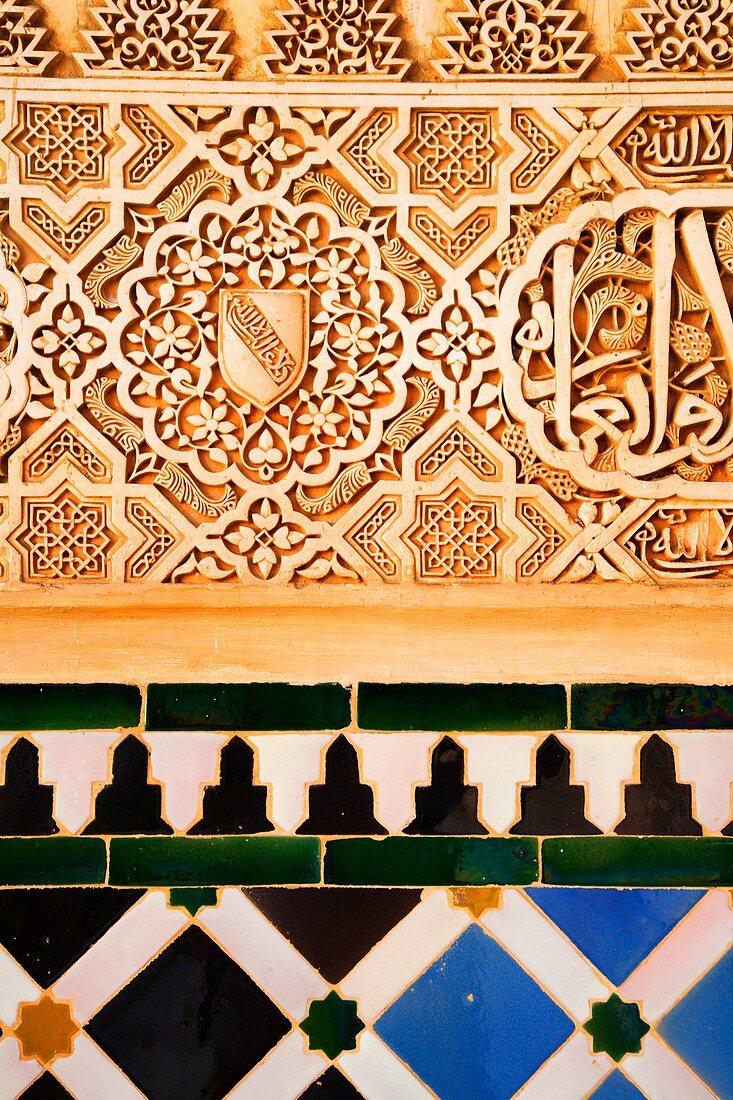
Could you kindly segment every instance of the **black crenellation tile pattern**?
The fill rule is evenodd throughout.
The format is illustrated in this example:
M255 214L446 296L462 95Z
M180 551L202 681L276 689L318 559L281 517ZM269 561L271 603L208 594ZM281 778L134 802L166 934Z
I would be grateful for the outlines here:
M620 729L642 731L664 719L674 729L684 722L725 724L730 688L682 685L578 685L572 687L574 729L608 725L612 714ZM422 718L431 699L437 700L435 727L462 722L470 732L486 727L489 704L499 727L510 731L537 698L542 716L548 718L548 699L568 701L563 685L503 685L497 697L497 685L368 685L355 686L357 695L379 688L370 705L384 710L384 699L397 700L393 729L403 729L411 724L407 708L414 704ZM694 816L692 787L678 779L673 748L663 737L652 731L641 748L639 780L624 784L624 812L614 831L625 836L699 836L703 829ZM111 780L96 793L92 819L83 832L91 836L157 836L174 832L164 815L162 787L150 775L150 750L139 734L129 733L114 748ZM521 788L519 816L507 831L516 836L583 836L600 832L587 815L584 786L571 782L572 756L560 730L541 739L536 750L533 779ZM336 735L326 752L325 781L309 785L306 819L296 831L311 836L380 836L388 832L375 809L374 791L360 774L359 758L347 734ZM278 831L267 815L267 786L255 780L255 755L245 732L233 734L221 750L218 780L205 787L202 817L189 828L190 836L228 836L265 834ZM448 734L433 748L430 781L414 790L414 817L404 828L405 835L470 836L487 832L479 813L478 788L466 781L464 749ZM53 786L39 779L39 751L30 734L19 736L6 751L0 781L0 837L43 837L60 832L53 815ZM287 707L276 714L293 718L288 708L297 699L337 706L342 720L351 708L349 689L334 684L306 685L263 685L294 690ZM206 698L220 708L241 701L251 688L262 704L262 685L177 685L177 689L195 687L196 707ZM520 710L511 715L508 709L521 687L523 695ZM567 713L556 712L557 724L567 723ZM457 701L449 723L447 716L449 700ZM167 715L184 727L180 712ZM731 836L733 821L721 831ZM179 691L177 706L188 697ZM537 715L527 727L540 724ZM427 723L414 719L415 729ZM231 695L232 686L244 694ZM501 709L493 705L500 696Z

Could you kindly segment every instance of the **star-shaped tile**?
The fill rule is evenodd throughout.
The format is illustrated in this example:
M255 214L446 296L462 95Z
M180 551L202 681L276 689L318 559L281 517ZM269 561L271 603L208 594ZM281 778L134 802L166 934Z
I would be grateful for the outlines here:
M49 993L44 993L37 1002L25 1002L19 1006L19 1018L13 1030L21 1048L22 1058L35 1058L41 1064L45 1066L53 1062L55 1058L68 1056L72 1053L75 1037L80 1027L72 1017L70 1003L65 1001L56 1001Z
M309 1049L323 1051L332 1061L345 1050L354 1050L356 1046L356 1038L365 1026L357 1014L355 1001L341 998L333 989L323 1000L311 1002L307 1016L299 1026L309 1038Z
M592 1006L591 1017L583 1026L593 1039L593 1053L606 1052L614 1061L619 1062L627 1053L640 1053L642 1037L650 1030L650 1026L642 1018L637 1004L623 1001L615 992L604 1002L595 1002Z

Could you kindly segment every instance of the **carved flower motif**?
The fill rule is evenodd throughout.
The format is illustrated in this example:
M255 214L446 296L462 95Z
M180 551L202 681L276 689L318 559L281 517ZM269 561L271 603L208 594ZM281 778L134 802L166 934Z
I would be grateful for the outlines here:
M286 521L277 507L266 497L252 505L247 522L234 525L223 537L225 542L238 553L247 558L251 570L266 579L278 571L284 556L294 553L305 538L305 534L299 527Z
M216 262L214 257L204 254L203 241L197 240L187 249L180 245L176 247L175 251L178 261L171 269L171 274L184 284L207 283L212 283L212 276L209 270Z
M229 450L233 449L237 446L236 439L231 435L235 430L235 424L226 419L228 408L224 405L213 406L208 400L201 400L198 413L188 415L188 419L194 427L190 437L194 443L205 440L207 444L212 445L219 441Z
M297 423L306 426L308 430L307 434L316 439L327 437L336 438L338 434L336 426L345 418L334 410L335 402L335 395L330 395L322 400L306 400L305 409L296 419ZM299 447L300 440L296 440L293 445L295 450L301 450L305 445L305 437Z
M493 341L489 333L475 328L469 314L463 307L456 303L443 314L443 328L431 330L419 341L419 350L430 359L441 360L456 382L463 380L469 373L474 361L487 355L493 347Z
M332 247L322 251L315 256L315 269L311 277L312 283L317 286L323 283L330 291L342 291L356 285L356 278L364 273L364 268L355 262L353 248L338 247Z
M67 302L55 316L53 325L41 328L38 335L33 341L34 347L54 362L55 367L61 371L69 378L74 377L82 363L82 356L92 355L104 346L104 341L100 334L86 325L82 310L75 304Z
M281 129L278 116L273 109L258 107L253 116L249 112L245 117L245 130L222 146L222 155L230 162L244 167L249 182L261 190L277 185L284 167L296 165L302 158L304 150L294 139L298 135L293 131Z
M250 449L247 456L249 464L258 469L259 473L263 480L270 481L274 474L275 469L282 466L287 457L287 444L277 446L275 437L270 429L266 427L260 433L255 446Z
M166 311L156 323L144 319L141 323L141 327L152 343L150 353L153 359L159 361L165 369L172 369L175 365L176 359L191 361L193 350L195 345L189 337L193 326L178 321L172 311Z

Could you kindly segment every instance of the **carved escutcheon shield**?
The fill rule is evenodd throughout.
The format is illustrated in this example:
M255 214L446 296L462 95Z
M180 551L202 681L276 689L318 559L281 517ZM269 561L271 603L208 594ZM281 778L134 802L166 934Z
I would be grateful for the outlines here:
M220 297L219 334L220 369L227 385L264 411L282 398L298 384L307 363L308 303L306 293L296 290L253 290L225 290Z

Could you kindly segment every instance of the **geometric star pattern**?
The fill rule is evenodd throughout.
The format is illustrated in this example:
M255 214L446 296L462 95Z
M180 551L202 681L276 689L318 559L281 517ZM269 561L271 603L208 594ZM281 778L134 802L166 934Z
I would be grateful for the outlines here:
M425 889L419 902L355 963L336 988L328 983L238 887L218 890L193 918L155 889L145 893L45 991L13 956L11 943L0 951L0 1065L7 1097L18 1097L43 1075L43 1062L23 1054L10 1029L36 1001L63 1007L80 1026L70 1050L56 1049L48 1078L77 1096L85 1080L100 1081L110 1096L281 1096L283 1081L297 1097L322 1080L347 1096L461 1097L562 1096L630 1100L636 1096L729 1096L725 1054L731 1037L730 988L733 917L728 890L697 891L689 911L644 956L616 987L535 902L539 889L501 889L499 904L475 918L442 888ZM649 901L661 903L664 890L648 890ZM94 891L78 889L80 908Z

